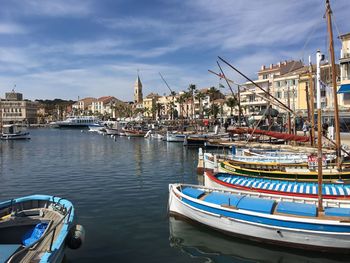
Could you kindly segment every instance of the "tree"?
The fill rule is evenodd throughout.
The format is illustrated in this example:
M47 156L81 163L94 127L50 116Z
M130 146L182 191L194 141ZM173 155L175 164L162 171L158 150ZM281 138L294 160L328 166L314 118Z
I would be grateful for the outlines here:
M237 96L232 96L234 97L230 97L225 101L226 105L230 108L230 114L232 117L233 113L233 108L237 106L238 105L238 101L236 97Z
M199 117L202 118L203 118L203 116L202 103L201 103L202 101L206 96L203 92L197 91L195 95L195 100L196 98L199 102Z
M209 114L213 116L214 118L215 119L216 119L218 114L220 110L220 108L217 104L213 103L212 104L209 110Z
M211 101L217 98L221 92L217 89L214 87L210 87L212 88L209 88L207 92L209 96Z
M194 120L194 96L195 92L197 89L195 84L190 84L188 90L188 92L192 100L192 117Z

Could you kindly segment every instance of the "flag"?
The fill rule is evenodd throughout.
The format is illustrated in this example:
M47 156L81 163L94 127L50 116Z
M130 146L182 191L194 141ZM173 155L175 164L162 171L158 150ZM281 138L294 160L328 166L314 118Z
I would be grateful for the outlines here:
M219 83L219 88L225 88L225 86L223 84Z

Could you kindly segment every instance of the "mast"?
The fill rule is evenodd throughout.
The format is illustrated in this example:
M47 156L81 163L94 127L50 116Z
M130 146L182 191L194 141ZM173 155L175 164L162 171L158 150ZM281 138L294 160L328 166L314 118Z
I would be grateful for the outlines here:
M331 59L332 75L333 92L334 106L334 112L335 132L335 136L336 142L335 140L336 146L335 144L337 159L337 165L338 171L341 167L341 148L340 135L339 114L338 108L337 91L337 81L336 79L337 75L335 65L334 47L333 40L332 22L331 17L332 11L330 5L329 0L326 0L326 9L327 25L329 36L329 50Z
M323 177L322 170L322 129L321 120L322 122L321 113L321 100L320 79L320 63L323 59L325 57L321 54L319 49L316 54L317 71L316 74L317 96L317 105L318 127L318 134L317 138L318 146L318 152L317 156L318 162L318 207L319 211L323 211L322 198L322 181Z
M292 134L291 119L291 112L286 113L288 114L288 134ZM290 109L290 87L288 83L287 88L287 105ZM294 128L295 126L295 121L294 123Z
M311 129L310 133L311 141L311 146L314 146L315 142L315 127L314 108L314 89L313 74L312 69L311 58L309 55L309 89L310 95L309 99L310 103L311 120L310 118Z

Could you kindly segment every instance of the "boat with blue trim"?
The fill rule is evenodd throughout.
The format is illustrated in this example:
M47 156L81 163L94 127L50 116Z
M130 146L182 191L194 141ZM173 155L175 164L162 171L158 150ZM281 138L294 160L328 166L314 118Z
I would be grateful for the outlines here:
M23 126L21 126L14 124L7 124L2 126L2 133L0 133L0 139L3 140L25 140L30 139L30 134L28 131L27 132Z
M238 175L253 176L257 177L274 179L285 180L312 181L318 181L318 173L317 169L310 169L306 166L298 166L290 167L280 164L275 164L275 166L268 166L264 168L262 165L259 169L255 168L245 168L244 164L240 164L236 162L228 161L223 161L225 162L220 162L218 166L219 172L229 173ZM348 182L350 179L350 174L349 167L347 162L347 166L343 166L345 171L338 171L336 166L329 166L323 169L323 182L334 182L341 181Z
M169 130L166 134L165 139L165 141L170 142L182 142L182 143L186 140L184 139L188 136L186 134L174 132L169 132Z
M50 123L51 126L55 128L87 128L90 126L88 125L93 125L100 122L100 121L97 117L93 116L69 116L66 120L60 121L58 121Z
M64 256L66 246L75 249L80 247L84 239L84 228L80 225L75 225L74 219L75 217L75 212L73 204L68 200L62 198L46 195L31 195L0 202L0 262L38 262L42 263L61 262Z
M315 182L303 182L295 181L277 180L258 177L246 176L224 173L214 173L207 170L204 174L204 185L208 187L227 189L238 189L248 191L253 191L262 193L283 195L288 196L295 196L313 198L318 198L318 184ZM344 184L340 182L338 183L326 183L322 185L322 196L327 199L350 199L350 184Z
M317 199L264 194L238 190L225 190L185 184L170 184L168 205L170 215L183 217L230 235L242 237L256 241L291 247L321 251L344 253L350 253L350 200L323 200L324 210L319 210L317 206Z

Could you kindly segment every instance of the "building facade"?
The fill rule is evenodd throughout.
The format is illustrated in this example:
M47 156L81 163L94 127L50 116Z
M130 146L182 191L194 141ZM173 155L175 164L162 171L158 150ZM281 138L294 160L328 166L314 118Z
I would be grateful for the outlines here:
M0 102L1 116L1 120L3 124L16 123L33 124L37 124L37 112L38 104L39 103L27 100L23 100L23 94L19 93L13 91L5 94L5 99L1 100Z

